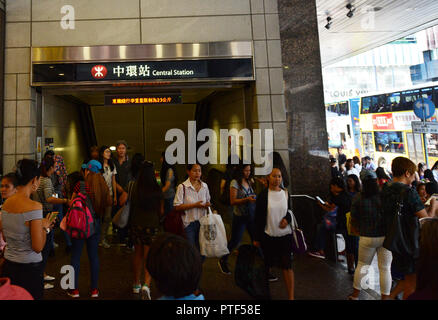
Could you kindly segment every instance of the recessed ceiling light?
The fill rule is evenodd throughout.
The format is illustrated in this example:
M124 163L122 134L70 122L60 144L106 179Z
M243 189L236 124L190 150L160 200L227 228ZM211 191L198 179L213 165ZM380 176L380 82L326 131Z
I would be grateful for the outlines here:
M57 75L61 76L64 76L64 73L60 73Z

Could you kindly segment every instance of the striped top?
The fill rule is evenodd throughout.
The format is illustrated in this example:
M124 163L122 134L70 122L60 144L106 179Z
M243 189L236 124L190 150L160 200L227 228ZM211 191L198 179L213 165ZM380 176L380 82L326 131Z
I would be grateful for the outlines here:
M210 196L208 186L207 184L201 181L201 187L198 193L192 185L189 177L187 180L178 186L174 201L174 206L178 206L184 204L190 204L202 201L203 203L210 202ZM191 223L198 220L207 213L207 209L203 208L193 208L189 210L186 210L183 219L184 227L187 227ZM184 186L185 188L185 197L184 194Z

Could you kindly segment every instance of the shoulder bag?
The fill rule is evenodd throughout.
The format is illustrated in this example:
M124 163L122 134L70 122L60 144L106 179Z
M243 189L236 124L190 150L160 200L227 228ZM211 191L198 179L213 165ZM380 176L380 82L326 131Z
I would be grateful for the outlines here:
M166 216L164 219L164 224L163 226L165 231L171 233L184 237L186 237L185 233L184 226L182 219L182 216L186 214L184 210L177 210L176 211L175 206ZM183 188L183 203L184 205L185 197L185 188L184 184L182 184Z

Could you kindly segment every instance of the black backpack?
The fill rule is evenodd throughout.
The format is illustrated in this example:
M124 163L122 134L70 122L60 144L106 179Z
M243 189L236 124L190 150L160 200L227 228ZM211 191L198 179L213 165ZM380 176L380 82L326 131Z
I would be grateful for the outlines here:
M266 300L270 299L269 285L264 261L259 249L250 245L243 245L239 247L235 270L235 279L236 285L242 289L255 299Z
M420 226L418 218L406 210L408 209L405 203L405 199L410 187L406 186L398 197L391 197L394 202L393 210L390 212L385 212L386 224L387 230L383 246L394 254L403 257L418 258L419 254L419 248ZM387 187L387 184L383 187Z

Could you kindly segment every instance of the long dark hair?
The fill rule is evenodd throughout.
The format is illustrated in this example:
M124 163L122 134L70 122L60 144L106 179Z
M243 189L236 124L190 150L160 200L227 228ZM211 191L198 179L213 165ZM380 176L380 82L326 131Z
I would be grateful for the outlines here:
M48 170L49 172L50 168L54 167L55 163L53 158L51 157L46 157L42 160L40 168L41 174L44 177L49 177L48 174Z
M379 180L380 179L384 179L389 180L391 179L386 173L383 167L378 167L376 170L376 174Z
M273 157L273 167L280 169L282 176L283 187L288 188L289 184L289 179L286 167L284 163L280 154L276 151L274 151L272 155Z
M132 198L141 210L144 211L154 210L158 213L160 209L160 202L162 195L161 188L156 180L155 175L153 164L150 162L146 161L142 163L138 175L133 192Z
M362 194L364 198L369 198L371 197L379 194L379 186L377 180L378 179L369 178L367 178L362 181Z
M167 173L169 169L172 169L174 177L174 183L176 186L178 182L178 178L176 170L174 165L170 165L167 161L165 156L166 152L162 152L161 157L162 155L163 160L160 173L161 184L164 186L165 185L166 177Z
M433 173L431 169L428 169L424 171L424 178L428 179L431 182L437 183L437 182L434 177Z
M15 174L17 178L17 186L23 186L27 185L30 181L36 177L40 178L41 172L41 171L39 167L38 166L38 162L34 160L28 159L22 159L22 160L17 161Z
M145 161L145 159L143 155L139 153L135 153L131 161L131 174L133 179L135 180L137 177L144 161Z
M99 161L102 165L102 172L104 169L104 159L103 155L105 150L111 148L108 146L103 145L99 150ZM109 161L108 159L108 164L110 168L111 171L114 171L115 166L112 157L110 157Z
M438 161L436 161L431 169L432 170L434 170L438 168Z
M240 188L242 188L242 184L244 177L244 176L243 172L246 167L249 166L251 167L251 173L247 180L248 183L250 187L252 187L252 183L251 183L253 175L253 166L250 164L240 164L236 169L234 173L234 178L237 182Z
M434 218L431 218L424 221L421 228L420 243L420 253L417 272L417 290L430 289L437 293L438 289L438 248L436 244L438 243L438 219Z
M347 180L350 179L352 179L355 183L354 191L356 192L360 192L361 190L361 186L358 176L354 174L351 174L347 176ZM347 189L349 192L348 187L348 182L347 185Z

